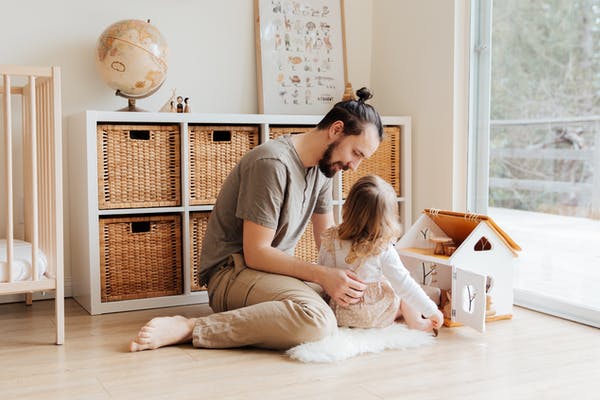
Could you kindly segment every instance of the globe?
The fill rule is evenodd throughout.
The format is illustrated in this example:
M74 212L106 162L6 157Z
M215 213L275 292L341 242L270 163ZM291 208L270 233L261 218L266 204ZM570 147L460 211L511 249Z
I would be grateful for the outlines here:
M168 47L164 38L158 29L146 21L132 19L119 21L106 28L97 41L96 64L101 77L110 87L116 90L116 94L130 99L129 104L129 109L135 108L135 99L147 97L157 91L166 79L168 67L167 62Z

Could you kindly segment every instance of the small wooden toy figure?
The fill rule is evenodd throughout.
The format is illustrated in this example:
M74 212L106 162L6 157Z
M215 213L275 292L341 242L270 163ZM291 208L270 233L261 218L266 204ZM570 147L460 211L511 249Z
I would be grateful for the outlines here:
M183 112L186 113L191 113L191 108L189 104L189 97L186 97L184 100L184 108Z
M181 96L177 96L177 103L176 105L177 113L182 113L184 112L183 97Z
M442 290L441 302L440 306L445 319L449 321L451 320L452 316L452 297L451 290L449 289L447 290Z
M491 295L489 293L492 288L494 284L494 279L490 276L489 275L486 279L486 317L490 317L495 315L496 311L494 307Z
M167 102L163 105L159 111L162 112L175 112L176 110L175 106L176 96L176 89L172 89L172 93L171 96Z

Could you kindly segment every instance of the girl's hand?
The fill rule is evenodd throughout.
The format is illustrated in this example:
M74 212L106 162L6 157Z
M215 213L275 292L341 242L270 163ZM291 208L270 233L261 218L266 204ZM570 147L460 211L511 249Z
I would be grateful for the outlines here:
M444 319L442 312L440 310L436 310L436 312L428 318L432 323L434 329L438 329L443 325Z
M325 267L318 282L329 296L340 306L345 307L358 302L363 297L366 286L358 277L354 272L347 270Z

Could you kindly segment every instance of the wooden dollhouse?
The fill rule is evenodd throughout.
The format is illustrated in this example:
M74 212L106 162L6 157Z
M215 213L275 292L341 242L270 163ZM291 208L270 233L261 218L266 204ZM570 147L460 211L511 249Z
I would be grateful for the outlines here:
M426 209L417 221L395 246L405 266L419 283L427 287L439 288L440 307L445 314L445 326L467 325L484 332L486 321L510 319L512 315L513 295L512 284L515 261L521 249L489 216L431 209Z

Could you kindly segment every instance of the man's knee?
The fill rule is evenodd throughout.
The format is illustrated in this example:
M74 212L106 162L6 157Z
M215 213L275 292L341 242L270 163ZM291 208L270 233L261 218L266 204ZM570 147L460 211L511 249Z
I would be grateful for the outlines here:
M311 305L300 305L302 308L302 312L305 316L304 321L295 331L295 336L294 340L295 344L317 341L333 334L337 329L337 321L332 310L326 305L320 307L316 307Z

